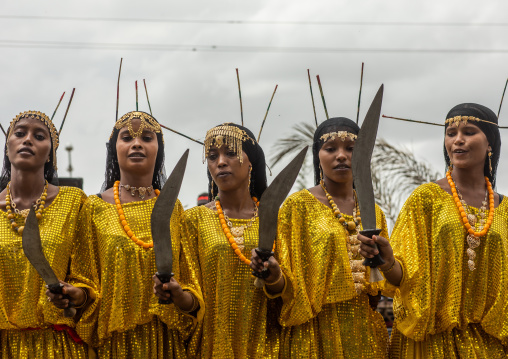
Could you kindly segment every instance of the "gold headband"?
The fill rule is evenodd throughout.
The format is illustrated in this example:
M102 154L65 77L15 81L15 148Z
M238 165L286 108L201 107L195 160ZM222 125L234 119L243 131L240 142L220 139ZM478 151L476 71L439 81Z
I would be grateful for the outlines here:
M327 133L320 137L320 139L327 143L328 139L333 141L336 137L342 139L340 140L345 141L347 137L348 138L353 141L357 139L357 135L353 133L346 131L340 131L336 132L333 132Z
M110 141L112 137L115 129L119 130L127 125L129 133L133 138L141 136L144 130L148 130L157 133L162 133L161 127L159 123L150 115L146 113L137 111L132 111L124 115L118 120L116 122L113 130L110 136ZM140 125L138 131L135 132L132 127L132 119L140 119Z
M215 145L218 149L224 145L236 153L240 163L243 163L243 151L242 147L243 143L250 140L255 145L255 141L245 131L235 126L233 126L229 123L224 123L207 131L204 143L204 159L208 156L210 148Z
M26 111L19 114L11 121L10 125L10 129L7 138L7 142L10 137L13 131L15 125L19 120L24 119L36 119L44 123L48 128L50 135L53 147L52 151L53 157L53 166L55 170L57 170L57 166L56 151L59 145L59 139L58 132L55 127L53 123L49 117L43 113L38 111Z
M495 126L500 127L496 123L489 121L483 120L473 116L457 116L446 119L445 124L455 124L457 127L461 122L465 125L466 125L468 121L474 121L478 122L479 121L495 125Z

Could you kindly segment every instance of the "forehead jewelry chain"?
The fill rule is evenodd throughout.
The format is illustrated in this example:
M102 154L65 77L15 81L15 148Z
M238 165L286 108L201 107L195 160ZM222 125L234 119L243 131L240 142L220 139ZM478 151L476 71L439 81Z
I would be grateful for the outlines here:
M18 226L15 220L15 215L19 215L23 217L26 221L30 208L22 210L17 209L16 205L12 199L10 191L10 181L6 188L6 202L7 216L11 223L12 229L19 234L22 235L25 226ZM45 179L45 185L43 191L41 195L33 205L36 212L36 217L39 221L42 217L42 212L44 208L47 195L48 183ZM12 210L12 209L14 209L14 215Z
M485 222L485 214L487 202L485 198L480 209L480 216L479 227L480 231L476 232L475 230L476 220L476 216L469 212L469 207L458 192L458 191L451 175L452 169L450 168L446 174L447 179L450 186L453 198L461 216L463 224L467 231L467 241L469 248L466 250L469 258L468 262L468 266L471 271L475 270L476 268L474 260L476 256L474 249L480 245L480 238L486 235L493 221L494 209L494 193L488 177L485 177L489 201L489 212L487 220ZM466 205L467 210L463 209Z

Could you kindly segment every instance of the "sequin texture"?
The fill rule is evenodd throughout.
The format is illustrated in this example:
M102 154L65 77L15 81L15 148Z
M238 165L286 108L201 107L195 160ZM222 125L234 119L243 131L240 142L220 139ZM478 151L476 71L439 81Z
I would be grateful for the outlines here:
M333 214L332 209L319 201L306 189L289 196L280 210L275 255L287 280L285 289L282 293L283 304L280 317L282 326L281 353L282 357L320 358L386 358L388 334L381 315L371 309L367 293L376 294L382 287L382 283L374 283L364 282L364 288L361 294L357 294L347 250L348 233ZM376 206L377 227L382 229L381 236L388 237L386 222L383 212ZM363 258L354 250L352 259L359 260ZM366 268L365 278L369 279L370 269ZM352 216L343 215L348 220L352 220Z
M74 318L65 318L62 311L47 301L45 283L25 256L22 247L22 237L13 231L6 213L0 210L0 346L2 350L2 358L85 358L87 351L86 345L77 344L63 331L53 330L50 326L55 324L64 325L75 328ZM87 242L78 240L76 233L78 215L86 196L81 190L71 187L60 187L57 195L51 204L43 210L39 225L43 250L50 265L58 278L76 286L87 288L91 296L95 297L97 287L93 275L90 258L90 249ZM80 315L85 321L90 316L91 311L86 310ZM17 215L18 224L23 225L23 219Z
M180 242L180 229L183 209L179 200L175 205L171 219L171 234L173 253L173 271L182 288L191 292L202 305L196 317L185 315L176 310L174 305L160 305L153 293L153 284L152 277L156 271L153 248L145 249L132 242L125 232L120 222L115 205L106 202L96 196L90 196L85 204L80 224L80 233L84 236L90 236L95 248L97 261L97 271L100 278L100 300L95 315L93 344L99 347L99 357L104 358L110 357L149 358L185 357L184 341L204 309L199 288L193 281L196 276L191 272L193 265L188 263L187 250ZM151 242L151 214L156 198L122 204L127 222L137 237L145 242Z
M466 231L452 196L435 183L428 183L417 188L405 203L392 233L391 242L396 257L401 263L403 270L403 278L399 288L391 287L394 298L395 328L392 337L390 352L392 358L412 358L416 351L425 358L506 358L508 353L508 279L508 205L506 197L495 210L493 222L486 236L481 237L480 245L476 250L476 269L472 272L468 267ZM474 214L478 213L478 209L472 208Z
M202 205L185 211L184 233L190 244L198 253L200 268L195 271L201 273L200 282L205 300L206 309L203 321L192 338L189 348L190 355L202 358L253 358L278 357L279 329L275 313L276 301L268 300L261 289L254 287L250 267L243 263L233 251L220 224L217 212ZM249 258L252 249L257 247L258 241L259 220L257 217L254 223L244 233L244 248L241 252ZM232 225L238 227L247 224L251 219L231 219Z

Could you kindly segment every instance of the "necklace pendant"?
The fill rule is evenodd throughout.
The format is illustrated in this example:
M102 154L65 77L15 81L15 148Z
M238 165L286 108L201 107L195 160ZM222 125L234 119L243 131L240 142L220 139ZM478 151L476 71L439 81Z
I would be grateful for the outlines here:
M476 268L474 261L470 259L469 261L468 259L468 266L470 271L474 271Z
M134 198L135 195L136 187L131 187L131 194Z
M245 247L244 244L244 238L243 236L235 237L234 235L234 239L238 247L241 251L243 251Z
M480 244L480 238L469 234L467 237L467 242L470 248L474 249L478 247Z
M142 201L145 197L146 192L146 188L144 187L139 187L138 191L140 199L142 199Z
M468 221L469 222L471 226L475 226L475 225L477 221L477 217L473 214L471 213L467 215Z
M243 226L239 227L233 227L230 229L231 233L236 240L236 237L243 237L244 231L244 230Z
M131 187L130 185L127 185L123 186L127 191L130 191Z
M467 251L466 250L468 256L470 260L474 260L476 257L476 253L472 248L468 248Z

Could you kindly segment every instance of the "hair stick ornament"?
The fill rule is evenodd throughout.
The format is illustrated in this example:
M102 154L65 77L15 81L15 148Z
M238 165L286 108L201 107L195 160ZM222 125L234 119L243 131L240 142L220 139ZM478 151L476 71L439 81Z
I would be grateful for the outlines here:
M276 85L270 100L267 110L265 114L265 116L261 125L259 133L257 140L258 144L260 139L261 133L262 131L271 105L273 99L276 91L278 87L278 85Z
M161 124L160 125L161 127L177 134L188 139L197 143L201 145L204 145L204 143L200 141L194 139L184 134L174 130L168 127Z
M52 121L60 105L65 94L65 92L64 92L61 97L51 117L51 119Z
M138 111L138 91L137 80L135 81L135 85L136 101L136 111Z
M500 113L504 97L508 83L508 78L507 81L506 81L502 96L498 112L497 117L499 118Z
M321 84L319 75L315 76L317 77L318 84L320 91L323 104L327 120L328 118L329 120L329 116L327 110L325 99L323 93L322 86Z
M75 92L75 88L73 88L66 110L64 117L60 126L60 128L58 133L59 137L62 130L64 124L73 98Z
M313 95L311 80L310 74L310 70L308 69L307 68L309 84L311 97L313 109L314 114L315 118L316 127L318 127L317 117L316 113L314 100Z
M357 113L356 124L358 124L359 120L359 115L361 99L362 88L363 82L364 64L362 61L361 76L361 78L359 94L358 103Z
M147 100L150 112L150 115L152 115L152 112L150 103L146 84L145 79L143 79L144 86Z
M0 124L0 128L4 134L7 139L7 134L3 126Z
M242 102L241 91L239 75L238 68L236 68L237 80L238 84L239 96L240 103L241 117L241 122L242 126L244 125L243 114L243 109Z
M115 124L118 119L118 115L119 99L119 89L120 77L122 64L123 58L121 58L119 69L117 84L117 94L116 105L116 109Z

